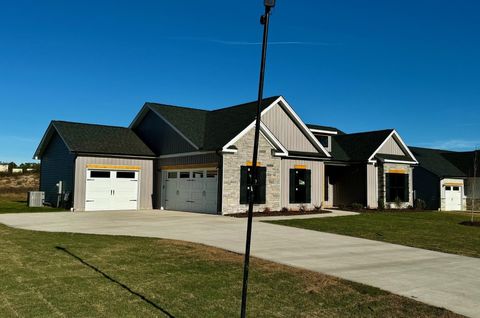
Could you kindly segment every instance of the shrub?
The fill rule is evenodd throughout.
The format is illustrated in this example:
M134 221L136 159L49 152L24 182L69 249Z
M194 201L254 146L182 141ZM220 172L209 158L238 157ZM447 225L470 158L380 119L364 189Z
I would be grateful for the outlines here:
M306 212L307 208L306 205L302 204L300 205L299 206L299 212L303 212L302 213Z
M421 199L416 199L414 203L414 206L415 210L425 210L427 207L427 205L425 201Z
M272 210L268 207L265 207L263 211L263 213L270 213L271 211Z
M384 210L385 208L385 204L383 200L379 199L378 202L378 210Z
M352 209L356 211L362 210L363 209L363 205L359 203L352 203L351 206Z
M397 196L395 200L395 204L397 208L402 208L402 203L403 203L401 199Z
M286 207L282 207L281 210L281 212L285 213L289 212L289 209Z
M320 205L314 205L313 211L318 212L322 210L322 206Z

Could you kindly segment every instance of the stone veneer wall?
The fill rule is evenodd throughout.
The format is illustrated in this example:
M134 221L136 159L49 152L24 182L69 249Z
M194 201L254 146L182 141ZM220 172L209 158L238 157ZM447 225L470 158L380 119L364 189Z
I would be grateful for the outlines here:
M383 202L385 208L408 208L409 206L413 206L413 168L409 165L403 164L383 163L385 164L380 164L378 168L378 172L379 202ZM385 175L391 169L404 169L408 171L409 177L409 198L408 202L404 202L401 207L397 207L395 203L386 203L386 188Z
M222 214L240 213L246 212L248 208L248 204L240 204L240 197L239 193L240 187L240 167L245 165L252 160L253 151L254 129L251 129L248 133L241 138L235 145L238 150L236 154L224 154L223 161L223 171ZM260 136L258 161L262 167L266 167L267 180L266 181L266 204L254 205L254 211L262 211L267 207L272 210L281 210L281 177L280 173L281 161L280 157L273 156L273 148L262 134Z

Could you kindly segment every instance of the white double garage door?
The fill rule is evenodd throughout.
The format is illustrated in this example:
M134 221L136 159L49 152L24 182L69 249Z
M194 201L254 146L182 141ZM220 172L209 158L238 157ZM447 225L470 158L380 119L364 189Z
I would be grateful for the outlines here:
M96 170L87 170L86 176L85 211L116 210L136 210L138 206L139 171Z
M217 214L218 177L218 173L216 169L196 169L194 170L168 170L162 172L163 187L162 187L163 207L168 210L187 211Z

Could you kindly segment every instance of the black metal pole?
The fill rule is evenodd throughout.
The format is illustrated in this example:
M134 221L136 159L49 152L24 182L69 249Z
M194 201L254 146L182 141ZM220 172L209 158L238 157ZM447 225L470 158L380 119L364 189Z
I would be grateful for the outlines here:
M257 108L255 128L255 132L253 153L252 166L252 183L250 187L249 204L247 221L246 244L244 262L243 284L242 293L241 314L241 318L245 318L246 316L247 295L249 270L250 250L252 229L253 209L255 188L257 187L257 166L258 150L261 116L261 107L263 95L264 80L266 57L268 33L269 17L271 7L266 5L265 8L265 13L261 18L261 22L264 27L261 63L258 94Z

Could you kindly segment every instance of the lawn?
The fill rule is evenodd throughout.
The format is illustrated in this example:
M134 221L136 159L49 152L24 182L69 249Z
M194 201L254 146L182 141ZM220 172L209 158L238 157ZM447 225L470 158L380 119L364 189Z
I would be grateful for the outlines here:
M439 251L475 257L480 257L480 227L461 226L459 222L470 220L470 216L465 213L427 212L374 212L372 213L364 213L354 216L346 216L330 218L304 219L277 221L269 221L272 223L314 230L358 237ZM476 219L480 220L480 215L477 214Z
M48 207L27 207L27 201L24 200L24 198L14 197L0 197L0 213L15 213L30 212L28 213L35 212L47 212L64 211L64 209L60 209Z
M0 224L0 317L197 317L237 317L240 302L243 256L202 245L159 239L60 233L35 232L10 228ZM249 317L461 317L446 310L433 307L371 287L311 272L254 259L251 264L251 276L249 295Z

